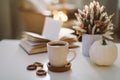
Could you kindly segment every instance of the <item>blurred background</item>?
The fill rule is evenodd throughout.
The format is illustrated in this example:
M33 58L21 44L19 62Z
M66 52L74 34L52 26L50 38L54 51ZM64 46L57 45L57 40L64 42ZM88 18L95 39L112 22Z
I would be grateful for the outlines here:
M17 39L21 38L21 35L24 30L32 31L41 34L44 21L46 16L53 17L55 16L50 14L52 13L48 12L50 11L59 10L63 10L67 14L69 21L68 19L69 23L65 22L64 27L72 28L70 27L73 25L74 25L72 21L73 20L75 19L74 14L78 8L83 9L83 6L86 4L90 4L88 3L94 0L1 0L0 1L0 40L3 39ZM115 33L113 37L115 37L118 42L120 38L120 22L119 18L120 0L97 0L101 3L100 4L105 6L108 13L110 14L115 13L115 15L113 19L113 23L115 24ZM54 4L63 4L61 3L66 3L65 5L61 5L57 6ZM37 2L39 1L39 3ZM38 9L35 9L36 8Z

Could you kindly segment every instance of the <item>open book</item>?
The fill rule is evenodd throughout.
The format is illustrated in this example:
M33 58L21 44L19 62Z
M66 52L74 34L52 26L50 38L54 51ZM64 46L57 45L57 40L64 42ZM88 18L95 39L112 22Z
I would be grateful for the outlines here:
M46 42L51 41L49 39L44 36L31 32L24 32L23 34L23 38L25 38L31 41L36 42Z

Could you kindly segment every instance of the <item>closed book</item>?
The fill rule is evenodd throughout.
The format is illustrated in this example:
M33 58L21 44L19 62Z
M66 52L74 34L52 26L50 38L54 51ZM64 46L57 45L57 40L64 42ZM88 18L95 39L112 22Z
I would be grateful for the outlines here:
M29 45L28 42L27 44L25 40L21 40L20 44L19 45L29 54L33 54L45 52L47 51L47 47L42 45L36 45L38 46L34 45L36 46Z
M23 42L29 45L29 46L40 47L46 47L47 43L48 42L38 42L32 41L24 38L20 40L22 41L20 42Z

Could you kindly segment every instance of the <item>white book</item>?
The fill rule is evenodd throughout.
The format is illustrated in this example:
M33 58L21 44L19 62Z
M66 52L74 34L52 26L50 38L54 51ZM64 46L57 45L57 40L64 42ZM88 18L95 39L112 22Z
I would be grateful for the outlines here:
M62 23L60 21L56 20L52 19L54 18L46 17L44 26L43 30L42 35L37 34L35 33L29 32L25 32L23 37L25 37L30 40L33 41L54 41L59 40L59 34L61 29Z

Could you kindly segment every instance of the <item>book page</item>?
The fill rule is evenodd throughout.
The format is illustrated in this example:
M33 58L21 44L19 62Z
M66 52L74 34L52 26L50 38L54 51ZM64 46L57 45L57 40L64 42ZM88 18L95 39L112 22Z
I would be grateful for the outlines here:
M46 18L43 30L42 36L44 36L48 39L52 41L57 40L59 39L59 35L62 24L60 21L52 19L53 18L46 17Z

